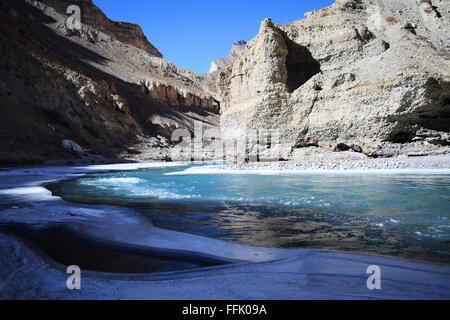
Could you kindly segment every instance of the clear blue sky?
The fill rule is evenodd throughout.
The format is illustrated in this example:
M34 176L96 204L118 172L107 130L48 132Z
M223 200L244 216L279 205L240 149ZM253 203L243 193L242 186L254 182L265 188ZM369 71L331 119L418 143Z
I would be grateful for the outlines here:
M181 67L200 73L206 72L209 68L212 60L226 56L230 50L233 43L238 40L249 41L257 35L261 21L268 17L278 24L283 24L303 18L305 12L331 5L334 0L230 0L224 1L208 0L95 0L93 2L112 20L136 23L140 25L150 42L163 54L165 59Z

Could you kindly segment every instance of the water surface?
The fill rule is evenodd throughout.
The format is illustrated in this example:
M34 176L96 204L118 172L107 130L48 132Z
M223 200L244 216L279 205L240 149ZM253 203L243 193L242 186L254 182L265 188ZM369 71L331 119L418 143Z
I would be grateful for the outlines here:
M158 227L226 240L257 245L280 247L295 247L331 249L383 254L450 263L450 175L383 175L343 174L249 175L165 175L182 169L178 168L160 168L127 172L93 174L76 179L64 181L46 186L56 194L69 201L94 204L105 204L132 207L140 210Z

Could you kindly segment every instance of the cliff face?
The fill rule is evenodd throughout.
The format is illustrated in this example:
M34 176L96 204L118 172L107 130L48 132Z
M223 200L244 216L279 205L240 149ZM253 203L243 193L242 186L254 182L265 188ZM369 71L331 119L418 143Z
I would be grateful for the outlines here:
M339 0L330 7L306 14L306 18L286 25L275 25L269 18L263 22L258 36L249 43L241 58L220 74L218 84L222 105L222 130L229 140L236 138L236 132L252 129L274 129L280 131L282 147L288 156L293 157L299 148L318 146L332 150L342 150L351 149L372 156L417 155L449 152L450 113L449 18L449 13L444 1L427 1L401 0L395 1Z
M184 108L196 107L196 106L213 113L218 114L220 110L220 106L219 102L212 97L208 96L203 96L203 97L195 95L187 91L180 91L174 87L162 84L149 82L143 82L141 85L142 92L148 95L153 99L160 102L164 103L168 103L172 106Z
M210 69L205 75L205 79L211 83L211 87L216 92L216 84L219 73L228 67L232 66L235 61L240 58L245 50L247 42L240 40L234 43L231 50L228 55L224 58L217 59L212 61Z
M91 26L97 30L106 34L116 40L143 50L154 56L162 58L162 54L148 41L139 25L123 22L118 22L110 20L106 16L98 7L93 4L92 0L42 0L40 2L56 10L60 14L65 15L68 7L71 5L78 5L81 10L82 22L87 25Z
M126 156L146 160L168 159L172 131L178 128L194 131L194 121L203 121L206 127L216 127L219 120L219 104L208 91L203 89L204 76L177 67L161 58L146 45L147 49L138 48L136 43L129 44L117 40L117 36L130 30L127 26L118 33L104 26L109 22L88 0L80 3L82 8L93 9L93 14L82 15L82 27L78 30L70 30L65 23L68 17L57 12L65 9L60 0L53 3L59 10L36 1L0 0L0 63L1 68L0 83L0 165L13 165L30 164L48 160L80 157L79 148L66 148L72 143L62 143L69 139L94 154L110 157ZM84 23L88 15L95 21L90 25ZM120 29L120 24L112 23ZM96 28L104 28L105 32Z
M219 72L226 68L230 66L241 56L245 49L247 44L248 43L242 40L239 40L233 44L232 48L230 52L227 56L227 57L214 60L211 64L210 71L209 69L208 74Z

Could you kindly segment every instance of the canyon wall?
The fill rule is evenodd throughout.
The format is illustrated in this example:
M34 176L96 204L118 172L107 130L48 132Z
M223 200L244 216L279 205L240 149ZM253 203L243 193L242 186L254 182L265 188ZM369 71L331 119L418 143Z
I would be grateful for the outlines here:
M2 71L0 75L0 104L2 116L0 120L0 165L15 165L32 164L55 159L72 159L86 156L79 150L88 150L92 154L108 157L124 157L142 160L167 160L171 145L170 138L173 131L180 128L193 132L195 121L202 121L206 127L219 127L219 104L208 88L208 81L202 76L176 66L162 59L160 54L147 40L138 26L110 21L91 1L60 0L56 1L0 0L0 23L2 30L0 34L0 64ZM68 6L77 3L81 8L81 29L69 28L67 22L68 16L64 14ZM67 148L78 144L80 148Z
M82 22L93 27L97 30L102 32L110 36L114 39L121 42L144 50L154 56L162 58L163 56L147 39L140 26L130 23L113 21L107 18L105 14L96 6L92 2L92 0L74 0L70 1L60 0L41 0L40 2L55 10L60 14L65 15L67 11L68 6L73 5L79 6L81 10Z
M263 21L258 36L248 43L243 55L234 64L219 75L218 83L222 112L221 126L227 140L241 140L245 131L271 129L280 133L281 146L286 157L293 158L301 148L321 148L338 151L351 149L373 157L446 153L450 152L450 78L449 47L450 31L448 1L402 0L391 1L349 0L338 0L332 6L305 14L306 18L286 25L276 25L269 19Z

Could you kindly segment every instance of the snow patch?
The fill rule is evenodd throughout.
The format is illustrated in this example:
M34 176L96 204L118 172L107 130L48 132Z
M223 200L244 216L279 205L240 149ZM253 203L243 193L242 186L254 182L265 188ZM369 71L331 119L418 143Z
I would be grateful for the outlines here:
M79 169L83 169L89 171L129 171L143 169L145 169L171 167L187 166L189 164L178 162L171 163L128 163L118 164L98 165L94 165L83 167L79 167Z
M47 200L57 200L61 198L53 196L51 192L47 189L43 187L37 186L33 186L31 187L20 187L0 190L0 195L10 196L15 197L19 197L25 199L29 201Z

